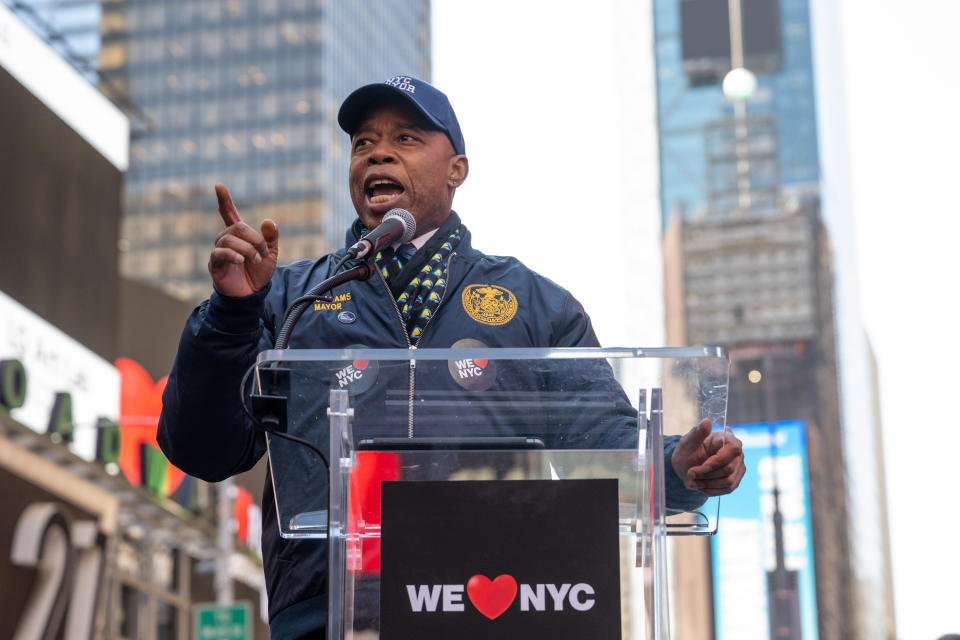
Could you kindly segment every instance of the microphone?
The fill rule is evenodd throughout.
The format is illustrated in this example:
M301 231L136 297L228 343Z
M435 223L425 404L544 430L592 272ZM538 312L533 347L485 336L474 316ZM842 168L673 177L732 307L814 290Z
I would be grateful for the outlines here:
M367 233L356 243L347 250L347 256L351 258L360 258L376 252L389 245L406 243L412 239L416 230L415 218L407 210L400 208L393 208L385 214L380 225Z

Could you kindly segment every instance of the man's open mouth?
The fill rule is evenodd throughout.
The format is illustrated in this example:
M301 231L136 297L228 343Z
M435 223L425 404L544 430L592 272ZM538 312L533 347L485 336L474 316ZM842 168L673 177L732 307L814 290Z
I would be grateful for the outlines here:
M370 203L375 204L387 203L403 193L404 189L398 182L385 178L379 178L370 182L366 188L366 195Z

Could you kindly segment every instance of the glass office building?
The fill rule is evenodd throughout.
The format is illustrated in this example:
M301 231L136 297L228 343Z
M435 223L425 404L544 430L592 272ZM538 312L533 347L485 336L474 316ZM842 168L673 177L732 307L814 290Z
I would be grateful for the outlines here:
M666 275L673 288L667 291L667 308L683 310L682 331L671 336L676 343L723 344L732 354L729 424L802 420L810 447L808 465L817 615L816 629L782 618L769 624L769 637L826 638L893 638L894 630L880 440L863 333L856 310L849 209L842 199L847 179L841 163L842 106L836 99L838 32L829 1L807 0L654 0L662 216L665 235ZM740 58L757 80L754 86L723 86L734 59ZM719 625L714 634L726 638Z
M346 227L355 216L345 185L350 145L335 121L339 104L353 88L404 73L429 79L429 1L409 0L357 4L322 0L206 0L199 2L152 0L144 2L104 2L100 70L146 114L145 124L132 140L121 237L121 270L124 275L154 284L181 298L199 300L210 294L210 284L206 266L213 240L222 228L212 187L217 181L227 184L244 219L254 225L269 217L278 223L281 235L281 263L319 256L341 245Z
M720 83L730 67L730 43L726 0L655 0L657 95L659 115L662 217L665 226L673 211L680 211L689 219L732 214L729 209L717 209L716 194L725 185L719 173L724 129L734 125L735 111L733 103L725 97ZM743 0L745 64L756 72L757 88L746 104L746 118L750 125L751 156L768 160L758 173L775 179L782 188L816 187L821 176L818 160L816 116L808 0Z

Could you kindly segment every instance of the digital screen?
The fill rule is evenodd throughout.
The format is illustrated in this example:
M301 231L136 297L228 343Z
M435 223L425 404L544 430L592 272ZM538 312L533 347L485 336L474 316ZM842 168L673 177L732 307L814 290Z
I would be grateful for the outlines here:
M765 640L770 639L817 640L818 636L813 546L807 465L806 427L802 421L786 421L771 425L763 423L733 426L733 431L743 443L747 471L738 489L721 500L718 533L711 540L716 640Z

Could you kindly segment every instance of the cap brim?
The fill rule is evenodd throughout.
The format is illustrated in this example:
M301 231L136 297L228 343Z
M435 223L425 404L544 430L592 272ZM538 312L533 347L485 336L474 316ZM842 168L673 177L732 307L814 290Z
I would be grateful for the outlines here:
M348 135L352 135L360 124L362 119L369 110L383 103L386 99L400 97L409 104L428 121L439 130L449 134L446 127L421 107L409 93L384 83L378 83L363 86L351 93L343 102L338 113L338 124Z

